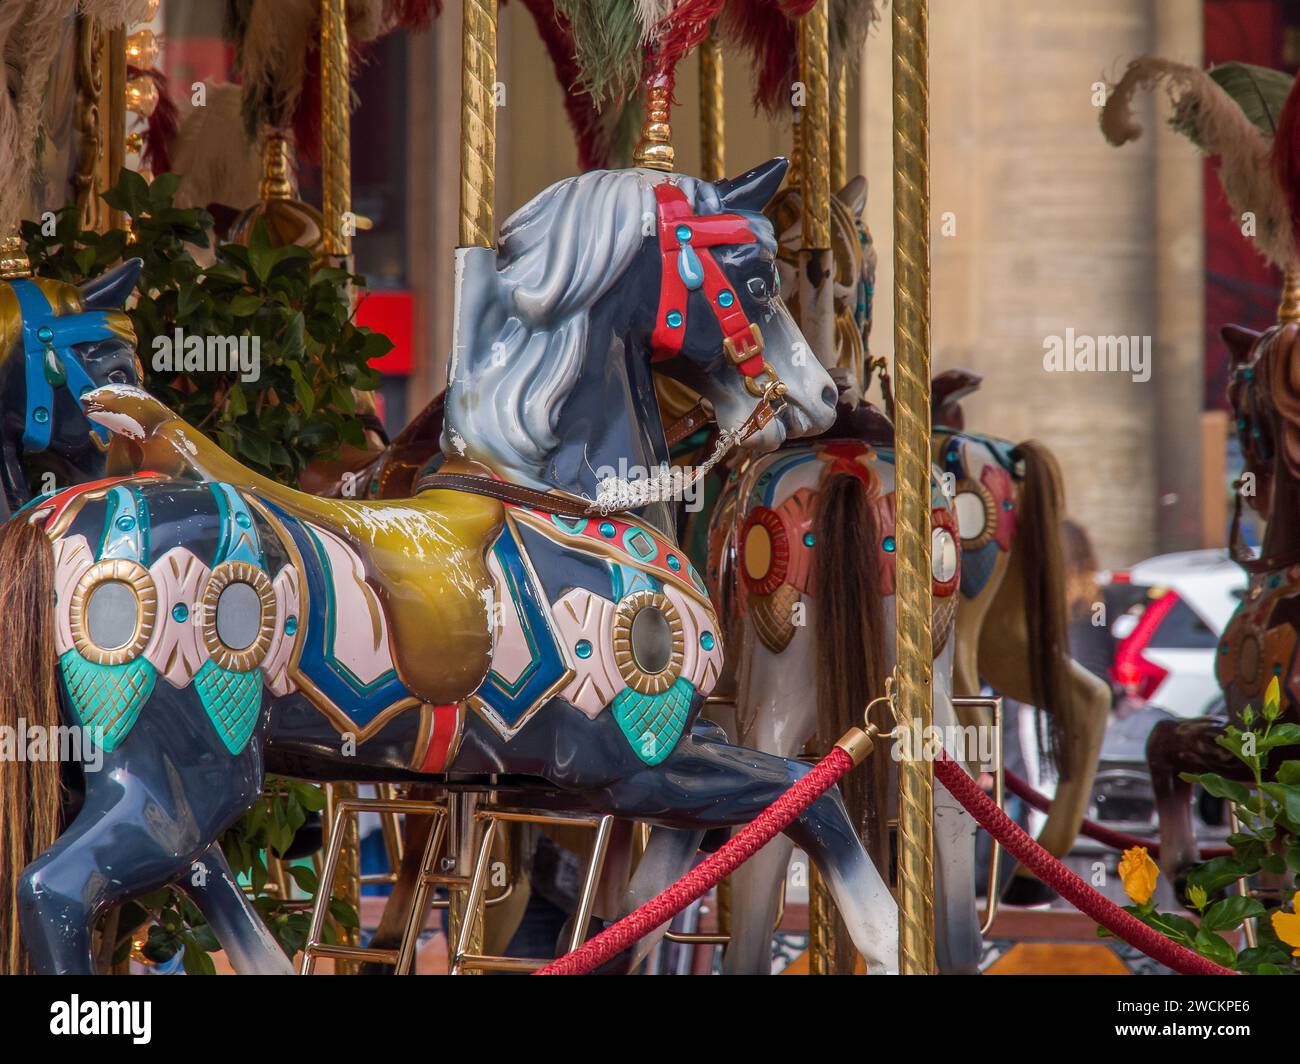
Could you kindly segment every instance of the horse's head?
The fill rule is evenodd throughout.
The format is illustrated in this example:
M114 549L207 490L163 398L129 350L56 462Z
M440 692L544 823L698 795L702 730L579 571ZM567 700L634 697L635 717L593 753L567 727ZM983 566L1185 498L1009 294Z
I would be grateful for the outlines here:
M1241 495L1261 516L1268 518L1277 473L1300 479L1300 349L1300 325L1276 325L1261 333L1234 325L1225 326L1220 333L1232 356L1228 396L1244 460L1244 472L1254 481L1243 485Z
M870 331L877 259L872 238L863 220L867 193L867 179L858 175L831 198L831 245L833 265L834 307L836 321L834 365L849 372L852 380L862 381L865 370L865 358ZM763 211L773 223L779 244L778 269L787 304L795 316L799 315L797 282L802 238L802 195L800 189L792 186L779 191Z
M668 460L650 368L689 385L712 402L721 429L738 430L756 409L772 374L785 386L785 407L744 445L760 451L777 447L786 437L822 433L833 421L836 388L780 300L772 224L759 212L784 177L786 161L776 159L734 180L715 183L642 169L588 172L554 184L510 217L502 227L499 249L463 248L458 251L456 324L447 395L443 453L484 463L506 478L594 496L607 469L618 472L621 464L651 470Z
M138 279L142 263L135 259L79 286L42 278L16 280L0 284L0 430L4 452L3 474L5 501L12 510L48 486L66 487L102 474L107 433L86 419L79 397L104 384L139 384L141 376L134 330L123 308ZM53 485L42 484L42 473L53 474Z
M834 418L835 386L794 322L782 298L774 229L762 211L781 183L788 165L784 159L774 159L735 179L717 182L663 180L654 186L655 233L647 240L651 270L659 282L644 289L655 297L650 350L659 370L692 386L712 402L720 429L736 429L752 412L766 377L778 378L786 386L786 411L748 441L749 447L762 451L778 446L786 436L815 435L828 429Z

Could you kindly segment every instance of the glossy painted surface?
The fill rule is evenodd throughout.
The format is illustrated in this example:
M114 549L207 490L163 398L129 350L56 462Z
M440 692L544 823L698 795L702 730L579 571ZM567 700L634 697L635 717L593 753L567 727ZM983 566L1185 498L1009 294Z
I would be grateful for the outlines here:
M79 405L79 396L90 387L111 383L138 384L141 376L131 321L121 310L133 289L142 263L132 260L79 287L42 278L0 283L0 488L0 518L6 517L38 494L97 479L104 471L104 449Z
M108 387L87 398L91 418L115 434L107 472L138 476L43 502L25 516L45 524L76 594L91 566L116 559L140 567L138 609L104 645L87 646L68 605L67 633L77 654L145 662L155 674L149 691L98 695L137 703L102 772L88 776L84 809L61 840L26 871L19 889L24 936L43 971L88 971L90 930L103 907L186 874L259 791L264 770L321 778L412 778L432 762L460 779L499 776L564 792L573 805L694 831L748 821L808 769L797 761L731 746L697 714L721 667L718 627L697 572L675 551L664 511L604 518L581 530L474 495L434 490L400 503L323 500L284 488L246 470L137 388ZM653 463L666 454L648 368L659 249L643 234L643 208L665 175L626 171L584 175L550 189L503 227L500 260L487 248L458 251L458 321L443 445L460 466L560 491L593 494L600 468ZM777 162L717 187L677 176L699 213L736 212L752 227L755 240L714 254L767 341L766 356L789 387L787 409L748 443L757 449L827 427L834 388L815 360L798 358L802 340L777 297L747 282L772 278L774 241L759 211L785 169ZM821 865L859 948L876 971L894 968L896 941L890 899L832 791L812 806L787 831ZM740 425L754 404L737 372L718 352L717 320L692 304L681 357L663 365L698 382L728 426ZM277 961L225 891L208 897L249 969L274 969ZM584 661L602 661L609 705L559 694ZM568 643L554 610L577 594L600 615L580 639ZM119 528L124 491L137 526ZM491 670L505 699L489 698L484 682ZM177 627L199 625L202 647ZM77 713L65 682L64 716ZM233 675L208 684L214 665ZM667 629L666 652L652 634ZM250 592L225 598L241 582ZM164 638L175 654L159 658Z

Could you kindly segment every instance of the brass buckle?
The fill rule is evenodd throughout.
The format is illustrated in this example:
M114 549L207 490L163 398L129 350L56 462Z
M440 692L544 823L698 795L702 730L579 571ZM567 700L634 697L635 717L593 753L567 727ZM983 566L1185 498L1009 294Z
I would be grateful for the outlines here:
M784 407L784 399L787 389L786 385L780 380L771 364L765 360L760 374L755 376L744 376L744 383L748 392L757 399L765 399L777 412ZM761 383L765 376L769 379L766 384Z
M732 363L738 365L746 361L753 356L761 354L764 350L764 342L761 332L756 324L750 322L749 329L752 340L739 350L731 337L724 337L723 348Z

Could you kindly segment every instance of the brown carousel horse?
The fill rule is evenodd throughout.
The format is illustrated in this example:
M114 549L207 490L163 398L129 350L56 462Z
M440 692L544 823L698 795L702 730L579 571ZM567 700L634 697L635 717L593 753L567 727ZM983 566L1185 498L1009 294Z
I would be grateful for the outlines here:
M1192 784L1179 775L1211 772L1246 783L1253 782L1244 763L1216 742L1229 722L1241 727L1243 710L1250 704L1258 713L1269 681L1276 676L1281 681L1282 722L1300 723L1300 662L1296 654L1300 623L1300 325L1288 322L1258 333L1234 325L1221 331L1233 359L1228 395L1245 460L1244 476L1237 483L1231 552L1249 575L1249 589L1222 636L1216 656L1216 675L1224 694L1227 716L1161 722L1153 730L1146 745L1161 834L1161 862L1170 878L1178 880L1199 859L1191 814ZM1259 557L1252 557L1241 543L1239 527L1242 503L1248 503L1267 522ZM1300 756L1300 747L1272 749L1270 763Z

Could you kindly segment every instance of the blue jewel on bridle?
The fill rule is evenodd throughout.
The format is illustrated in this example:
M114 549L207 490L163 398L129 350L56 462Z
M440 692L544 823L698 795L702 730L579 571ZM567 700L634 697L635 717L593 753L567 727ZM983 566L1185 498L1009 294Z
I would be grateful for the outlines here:
M55 388L67 386L78 399L96 386L74 349L77 345L115 338L106 311L87 311L73 315L57 316L45 295L33 281L20 279L9 282L20 305L25 368L26 400L23 447L29 453L48 449L52 431ZM110 432L101 426L92 425L92 430L103 444L107 444Z

